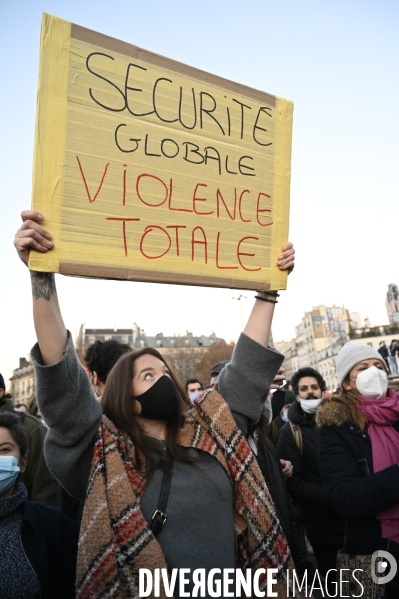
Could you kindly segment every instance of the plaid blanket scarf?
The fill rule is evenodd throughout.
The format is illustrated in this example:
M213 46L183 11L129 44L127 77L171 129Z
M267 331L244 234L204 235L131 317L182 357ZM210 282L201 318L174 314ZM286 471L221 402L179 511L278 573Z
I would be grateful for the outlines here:
M145 478L131 465L134 458L134 448L132 442L116 428L104 415L96 438L80 533L77 572L77 599L139 598L139 568L167 568L162 549L149 528L140 508L140 499L145 487ZM227 404L217 392L210 390L201 397L194 409L189 412L181 430L180 445L206 451L217 459L228 474L233 484L235 501L236 567L256 569L261 568L278 568L277 584L272 587L279 597L286 597L286 571L293 568L288 545L277 518L272 500L256 460L244 436L238 428ZM259 587L266 591L266 575L261 575ZM161 598L166 595L161 581Z

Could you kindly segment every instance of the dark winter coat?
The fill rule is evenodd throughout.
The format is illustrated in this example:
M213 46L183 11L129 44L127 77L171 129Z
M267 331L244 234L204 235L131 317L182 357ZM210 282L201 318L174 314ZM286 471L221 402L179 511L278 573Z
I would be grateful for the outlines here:
M322 406L318 413L318 423L321 428L319 459L320 469L328 497L337 512L348 521L348 543L360 544L369 548L371 552L379 548L386 549L386 540L380 548L381 528L380 524L375 518L376 514L399 503L399 465L393 465L377 473L373 472L372 446L367 430L363 432L357 424L351 421L345 404L332 398ZM393 426L399 432L399 421Z
M0 399L0 412L13 412L20 418L25 430L29 437L29 458L27 467L24 476L24 483L28 492L29 499L54 506L60 508L61 504L60 486L50 472L46 464L44 456L44 441L47 430L40 420L28 414L14 412L14 408L10 394L7 394Z
M345 403L333 396L329 401L324 403L317 416L318 424L321 428L319 456L320 469L328 497L336 511L347 520L347 538L345 552L356 554L371 554L378 550L387 550L387 539L381 538L381 525L375 517L380 512L399 503L399 468L396 464L376 473L373 471L372 448L370 438L367 431L362 431L358 423L352 421ZM389 585L394 597L399 597L399 575ZM399 563L399 544L390 542L389 551ZM399 432L399 421L393 427Z
M383 345L377 349L378 352L385 361L387 359L389 354L388 353L388 349L386 345Z
M289 420L293 423L299 425L302 433L303 449L302 454L296 443L291 429L290 422L285 423L280 432L278 442L278 451L280 458L290 460L293 465L293 474L287 481L288 490L294 501L299 505L304 521L306 532L310 543L342 544L344 535L344 521L333 509L327 497L320 473L317 459L319 447L320 433L316 425L314 414L305 414L297 400L291 406L288 413Z
M391 353L391 357L392 355L394 358L396 353L399 357L399 344L397 344L391 343L389 349Z
M41 589L41 599L73 599L75 595L75 579L78 533L76 523L65 516L58 509L25 499L21 506L22 522L21 539L26 556L37 576Z
M273 393L271 397L272 417L273 421L279 415L284 405L285 401L285 391L278 389Z
M282 471L278 455L275 447L269 439L265 438L263 442L258 439L257 448L258 452L257 459L259 465L274 503L276 512L289 545L295 565L300 574L303 573L306 563L305 556L301 545L296 522L294 506L288 492L285 478Z

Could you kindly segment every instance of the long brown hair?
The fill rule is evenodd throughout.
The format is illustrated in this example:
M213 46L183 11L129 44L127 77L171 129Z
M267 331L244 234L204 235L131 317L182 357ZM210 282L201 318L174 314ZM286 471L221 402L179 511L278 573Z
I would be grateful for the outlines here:
M168 454L175 459L182 461L191 461L184 453L182 449L178 444L179 431L184 421L184 414L191 406L184 390L179 381L162 356L156 349L147 347L142 349L129 352L120 357L109 374L101 400L101 404L105 415L110 419L119 430L127 434L133 442L135 450L135 467L142 472L147 467L148 472L154 468L154 455L163 460L164 452L159 442L154 438L145 434L137 414L133 411L132 406L133 397L132 384L135 363L138 358L147 354L154 356L163 362L169 370L170 376L178 388L180 397L180 415L175 421L167 423L167 433L166 437Z
M359 411L358 407L361 402L361 398L359 393L356 389L352 389L346 390L342 384L342 386L339 395L333 396L332 397L333 400L343 403L350 420L357 425L362 432L366 431L368 424L368 418Z

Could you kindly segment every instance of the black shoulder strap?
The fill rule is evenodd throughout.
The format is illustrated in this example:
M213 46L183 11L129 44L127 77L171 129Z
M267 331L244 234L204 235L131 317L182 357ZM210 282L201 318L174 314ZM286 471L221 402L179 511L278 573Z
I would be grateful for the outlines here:
M169 458L163 462L162 465L163 475L157 509L155 511L153 515L150 527L154 534L154 535L158 535L166 521L167 517L165 513L169 495L171 483L173 464L173 458Z

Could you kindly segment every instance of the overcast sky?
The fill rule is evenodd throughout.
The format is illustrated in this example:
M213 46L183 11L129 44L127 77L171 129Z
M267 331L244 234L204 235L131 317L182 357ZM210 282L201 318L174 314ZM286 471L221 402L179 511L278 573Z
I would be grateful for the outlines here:
M297 266L277 307L274 328L274 340L290 339L304 312L319 304L343 305L378 325L388 323L384 302L389 282L399 283L398 252L398 150L399 128L398 108L399 4L396 0L288 1L283 2L222 0L182 1L171 0L113 1L0 0L0 13L2 70L1 117L1 317L0 370L7 379L18 365L18 358L28 354L35 338L31 315L31 298L28 272L16 256L12 243L22 210L30 206L41 14L46 12L204 70L294 101L290 236L297 249ZM227 339L236 339L241 328L240 302L231 298L243 295L242 308L246 318L253 301L253 293L190 287L87 280L57 276L57 286L65 322L75 335L81 322L90 327L129 327L135 320L147 334L166 333L216 334Z

